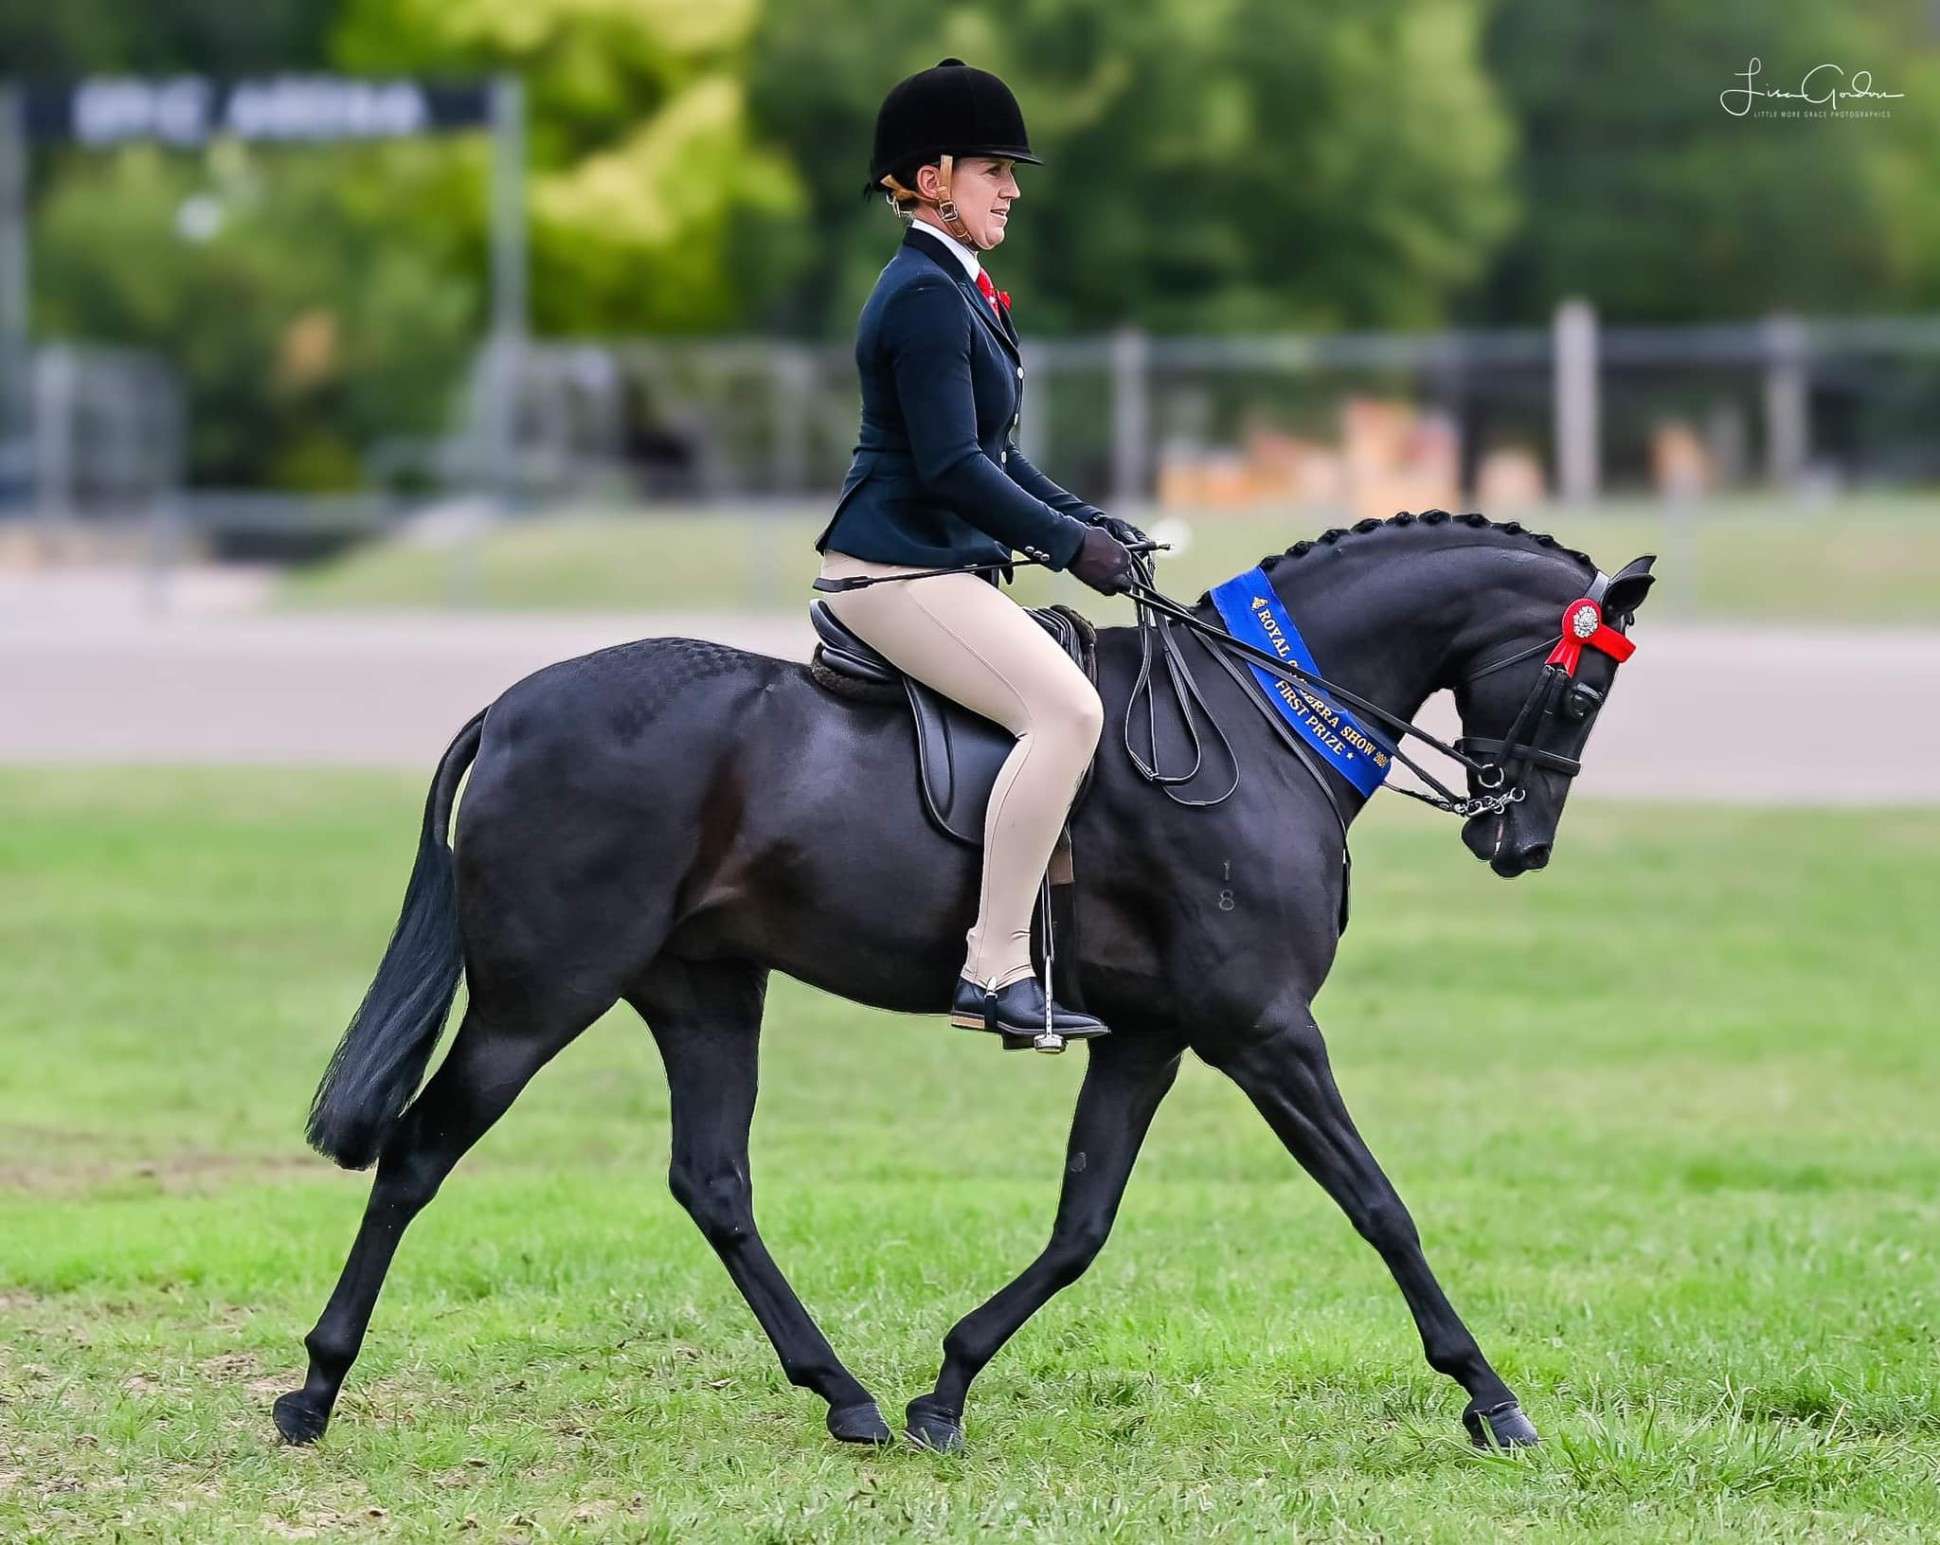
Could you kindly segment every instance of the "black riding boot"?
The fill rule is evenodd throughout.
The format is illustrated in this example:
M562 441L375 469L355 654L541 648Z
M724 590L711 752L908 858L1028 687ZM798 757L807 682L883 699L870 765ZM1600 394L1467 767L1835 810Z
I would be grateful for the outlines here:
M1034 973L990 993L982 984L960 976L956 985L950 1015L950 1024L962 1028L989 1031L1009 1036L1038 1037L1046 1033L1046 993ZM1108 1027L1093 1016L1066 1008L1051 1000L1048 1030L1055 1036L1066 1039L1099 1037L1110 1033Z

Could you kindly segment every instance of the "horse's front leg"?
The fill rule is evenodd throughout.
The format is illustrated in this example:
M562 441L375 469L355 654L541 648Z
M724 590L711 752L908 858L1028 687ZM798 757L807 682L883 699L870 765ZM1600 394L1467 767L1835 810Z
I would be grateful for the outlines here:
M1473 1442L1482 1447L1530 1445L1538 1441L1536 1431L1449 1302L1428 1265L1411 1216L1355 1128L1333 1078L1324 1042L1304 1002L1276 1026L1270 1017L1241 1041L1195 1047L1244 1089L1298 1161L1339 1204L1360 1234L1379 1252L1397 1282L1419 1329L1429 1366L1461 1383L1471 1398L1462 1418Z
M1019 1328L1058 1291L1076 1281L1087 1269L1107 1239L1134 1162L1155 1111L1177 1077L1181 1043L1122 1032L1090 1042L1087 1070L1075 1110L1056 1221L1048 1245L1023 1273L953 1327L944 1342L945 1358L934 1390L909 1402L907 1432L916 1443L949 1452L962 1448L962 1409L971 1382Z

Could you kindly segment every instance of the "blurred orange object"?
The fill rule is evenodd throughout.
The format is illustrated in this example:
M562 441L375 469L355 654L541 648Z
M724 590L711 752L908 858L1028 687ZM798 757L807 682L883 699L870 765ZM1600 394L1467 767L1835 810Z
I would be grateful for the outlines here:
M1257 423L1248 427L1242 450L1167 450L1160 458L1157 493L1160 506L1169 508L1234 509L1271 505L1314 505L1347 510L1355 517L1391 514L1400 509L1452 508L1459 499L1459 440L1452 422L1442 415L1422 413L1411 404L1350 397L1342 406L1340 450Z
M1492 515L1502 515L1539 504L1545 497L1545 480L1541 461L1535 453L1523 447L1504 447L1489 452L1481 461L1476 479L1476 507Z
M1658 492L1667 497L1693 497L1706 492L1715 482L1715 471L1711 457L1699 435L1688 422L1680 420L1662 420L1653 425L1650 441L1650 454L1653 482Z
M1352 518L1385 517L1401 510L1452 508L1460 501L1460 442L1453 423L1445 415L1421 412L1408 403L1349 397L1342 409L1342 433L1347 480L1346 501Z

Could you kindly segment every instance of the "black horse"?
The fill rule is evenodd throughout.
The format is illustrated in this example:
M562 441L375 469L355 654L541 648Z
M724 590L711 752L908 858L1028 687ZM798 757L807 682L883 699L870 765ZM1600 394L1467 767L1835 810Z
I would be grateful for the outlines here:
M373 983L327 1069L310 1116L310 1141L346 1167L378 1166L367 1209L341 1278L310 1336L307 1382L275 1403L276 1425L291 1442L322 1434L405 1227L538 1070L622 997L639 1011L659 1043L671 1087L672 1192L691 1214L773 1342L788 1380L823 1397L835 1438L878 1443L891 1437L871 1395L842 1364L762 1244L752 1210L748 1149L766 979L775 970L861 1003L941 1017L975 908L981 854L939 836L920 807L905 707L835 699L799 664L689 638L633 641L542 670L515 685L460 732L437 769L398 926ZM1113 748L1138 660L1137 630L1119 627L1096 639L1106 749L1073 825L1081 951L1058 959L1115 1033L1090 1044L1051 1241L1021 1275L950 1330L936 1387L908 1406L908 1433L921 1444L956 1448L969 1384L1031 1314L1085 1271L1107 1237L1138 1148L1187 1048L1234 1080L1394 1273L1430 1362L1468 1392L1464 1422L1476 1442L1531 1443L1537 1435L1430 1273L1408 1212L1354 1129L1309 1008L1335 957L1342 911L1343 825L1326 792L1223 671L1198 673L1247 775L1233 797L1208 810L1165 799ZM1262 564L1331 679L1405 718L1437 688L1452 688L1468 735L1503 739L1544 668L1541 647L1598 574L1588 557L1519 526L1436 512L1330 531ZM1546 864L1568 789L1566 773L1590 722L1543 717L1519 802L1467 820L1463 840L1504 877ZM1603 612L1626 622L1651 584L1645 559L1610 581ZM463 971L470 1000L448 1055L418 1091ZM1590 652L1576 680L1607 694L1615 661ZM472 769L452 848L445 834L465 767ZM1363 802L1343 781L1337 791L1349 819Z

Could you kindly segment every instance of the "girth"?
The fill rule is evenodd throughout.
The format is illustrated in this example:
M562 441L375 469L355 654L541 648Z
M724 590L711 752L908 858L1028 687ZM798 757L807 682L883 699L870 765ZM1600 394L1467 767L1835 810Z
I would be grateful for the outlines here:
M839 621L824 601L815 600L808 613L820 640L810 662L811 676L828 691L854 699L894 702L899 696L909 702L914 726L920 787L927 816L942 833L971 847L983 845L985 812L996 774L1016 744L1010 731L907 675ZM1057 605L1028 610L1096 686L1095 632L1091 623L1072 609ZM1053 883L1068 869L1068 829L1053 860ZM1088 792L1095 770L1095 757L1084 773L1071 805L1074 811Z

